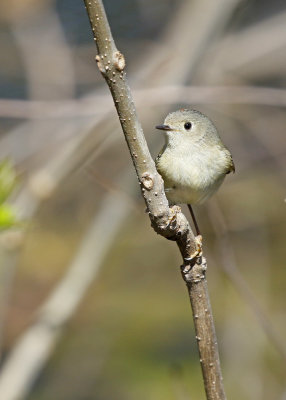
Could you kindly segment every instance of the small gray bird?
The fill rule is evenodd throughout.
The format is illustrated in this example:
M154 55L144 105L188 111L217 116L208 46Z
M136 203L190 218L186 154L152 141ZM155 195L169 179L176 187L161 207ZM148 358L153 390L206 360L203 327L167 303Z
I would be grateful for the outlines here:
M235 168L230 151L224 146L214 125L209 118L198 111L190 109L183 109L170 113L166 118L163 125L156 126L156 128L164 131L165 135L165 144L156 159L156 167L164 181L166 196L171 204L179 204L184 203L188 204L198 236L200 233L190 204L199 204L203 202L215 193L224 180L225 175L235 171Z

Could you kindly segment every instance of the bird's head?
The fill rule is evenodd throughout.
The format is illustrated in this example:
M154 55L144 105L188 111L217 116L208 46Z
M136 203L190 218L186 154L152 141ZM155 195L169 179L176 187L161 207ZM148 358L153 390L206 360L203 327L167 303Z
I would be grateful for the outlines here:
M218 140L220 140L216 129L214 125L210 119L206 116L200 112L195 110L189 109L182 109L168 114L164 121L164 124L156 126L157 129L161 130L165 133L166 137L167 143L176 143L174 144L183 143L194 143L204 141L206 140L211 143L214 143Z

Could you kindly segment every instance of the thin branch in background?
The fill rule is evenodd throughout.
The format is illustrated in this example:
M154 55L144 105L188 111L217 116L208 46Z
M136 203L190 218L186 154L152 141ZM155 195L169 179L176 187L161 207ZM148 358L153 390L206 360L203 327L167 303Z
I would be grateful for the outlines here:
M68 178L70 174L82 165L83 165L91 151L93 151L93 160L100 155L102 151L106 150L106 146L109 146L118 139L117 135L104 136L105 131L101 128L100 135L94 135L94 128L84 132L68 144L64 150L47 165L43 168L33 173L26 184L23 185L16 197L12 202L13 207L20 221L29 221L37 211L43 201L51 197L61 183ZM2 285L5 291L3 291L2 300L0 311L0 350L2 350L6 311L9 298L9 293L12 288L12 282L19 255L21 251L21 245L25 232L24 228L15 229L11 232L2 232L0 236L0 274Z
M165 82L174 84L185 83L186 78L190 79L194 73L206 49L222 32L238 4L242 1L240 0L216 0L215 2L211 0L196 0L183 2L175 18L171 17L171 21L167 26L164 36L160 42L160 47L155 47L149 57L144 58L146 60L144 69L147 69L149 77L148 85L160 86ZM160 63L157 62L160 58Z
M134 211L138 213L142 211L142 208L140 204L132 197L122 190L119 186L105 178L93 168L87 168L86 170L92 177L97 184L108 192L111 193L115 193L116 195L120 195L129 205L133 210Z
M130 210L130 206L122 196L118 196L114 193L108 193L103 200L102 205L86 233L81 245L76 255L67 271L38 312L34 322L20 337L9 354L1 369L0 382L0 398L4 400L15 400L24 399L30 391L37 377L41 372L61 335L62 328L71 317L90 285L96 277L102 264L121 228ZM121 173L119 179L124 184L130 180L129 173Z
M164 58L173 59L173 48L168 43L177 43L179 40L182 50L189 46L190 28L197 19L197 12L200 16L206 8L209 10L213 3L211 0L208 0L208 6L203 2L196 0L193 4L197 3L196 7L202 7L196 10L196 16L190 8L190 2L182 3L178 11L172 15L172 26L170 30L167 24L160 41L164 50L163 52L152 49L140 59L139 57L138 67L133 80L133 85L139 85L147 82L151 85L160 82L160 85L174 83L184 83L189 76L189 71L193 69L193 65L198 63L198 57L187 57L184 49L181 55L185 63L177 63L175 68L169 70L173 76L166 76L161 70ZM64 136L66 140L69 140L73 132L77 133L79 129L83 129L78 120L73 118L72 122L61 124L55 123L54 106L50 111L50 105L45 103L37 102L35 108L37 109L28 111L28 116L31 118L40 113L48 119L49 114L53 119L53 125L41 124L36 125L29 123L24 124L24 129L18 128L7 135L1 140L0 155L4 157L3 151L5 148L9 155L15 157L17 162L18 158L23 158L19 151L28 150L34 154L40 152L44 144L46 149L47 138L54 143ZM71 118L71 114L81 116L75 108L82 110L82 115L93 115L92 122L96 123L97 119L94 117L98 108L100 111L100 122L103 118L102 112L105 116L105 124L108 119L109 113L112 109L112 101L108 100L107 104L103 103L103 107L101 109L102 97L98 98L97 106L91 105L90 108L84 103L88 101L89 95L80 100L80 104L72 102L64 102L64 106L69 110L64 111L59 104L53 103L59 111L60 115L65 115ZM213 29L218 25L221 27L227 22L228 18L240 0L236 0L229 2L229 0L221 0L221 10L225 11L219 13L215 12L211 13L212 18L203 21L203 32L205 32L202 38L196 35L196 39L200 46L206 45L209 42L202 39L205 37L212 38ZM189 15L188 24L182 24L187 13ZM154 73L160 70L161 74L154 79ZM223 25L220 15L224 15L225 20ZM30 146L20 145L19 144L28 142ZM160 98L159 103L163 104L159 93L157 94ZM146 97L144 93L141 94L144 96L144 105ZM47 111L43 111L42 103ZM142 61L148 59L148 63ZM17 143L16 148L14 143Z
M139 58L138 65L133 81L134 85L158 83L162 84L179 83L184 83L189 76L189 72L198 61L197 57L186 57L186 52L182 51L181 57L186 61L183 63L177 63L175 68L169 70L172 75L167 76L161 71L165 58L170 60L173 59L173 49L168 42L175 43L179 41L182 49L189 47L190 28L197 19L206 9L206 4L198 0L195 3L183 2L177 12L172 15L172 26L170 30L167 24L160 40L164 49L163 52L152 49ZM34 154L39 152L41 148L46 147L48 138L49 142L57 143L59 139L65 137L68 141L73 133L77 133L79 129L83 130L82 121L73 118L72 121L59 124L59 121L53 119L51 126L46 123L35 124L36 120L31 123L27 123L6 135L1 141L0 154L3 158L8 153L14 160L17 164L19 158L23 159L22 152L27 150ZM221 13L215 12L211 14L212 18L203 21L203 36L212 37L212 29L217 25L222 26ZM221 10L230 10L225 15L226 22L229 14L235 7L239 0L232 1L226 0L221 0ZM108 104L101 109L100 121L106 123L109 119L109 114L113 107L112 101L108 100ZM89 110L89 116L93 110L91 123L97 123L98 117L95 118L97 108L100 108L102 97L95 106ZM196 4L200 7L196 12L196 18L194 18L190 4ZM196 35L197 42L206 45L206 41ZM189 18L187 24L182 24L188 11ZM207 8L209 11L214 1L208 0L209 4ZM32 111L39 113L39 109L29 111L29 116L32 117ZM76 112L73 107L71 111L68 106L68 115L73 112ZM159 69L161 72L155 79L154 75ZM49 114L50 107L47 103L47 111L44 115ZM79 106L77 102L75 106L84 109L85 105ZM88 101L88 96L82 99L82 102ZM233 6L229 9L229 4ZM3 152L6 148L7 153ZM147 59L148 63L143 61ZM65 114L64 110L60 111ZM28 141L29 146L26 145Z
M284 110L279 111L272 116L267 115L267 117L259 115L257 118L253 118L253 117L249 120L247 125L248 131L266 150L268 154L269 154L278 170L283 182L283 186L285 184L286 176L286 171L285 154L281 152L286 151L284 132L281 136L282 140L276 140L278 139L273 140L273 136L269 136L269 131L275 130L277 132L278 127L275 126L278 117L280 112L284 114Z
M148 149L142 129L138 120L131 92L126 80L124 56L117 50L111 33L102 2L99 0L87 1L85 3L98 51L96 58L97 65L110 89L130 152L141 188L142 195L146 203L152 225L156 232L167 238L171 238L176 241L181 252L184 262L182 269L182 275L187 285L193 311L197 342L200 355L206 394L208 399L217 400L225 399L216 338L205 276L206 263L198 247L194 236L185 217L177 207L169 208L165 194L162 179L156 170L155 166Z
M223 77L233 75L246 78L247 80L254 79L255 81L260 80L271 75L284 75L286 60L285 52L286 44L285 25L286 11L264 19L237 32L229 34L225 39L215 45L205 61L204 73L214 82L218 82ZM209 58L211 61L211 68L209 68Z
M57 13L50 2L47 7L36 7L31 3L26 3L27 10L24 18L16 18L11 25L11 29L21 54L28 86L29 97L33 99L41 99L73 98L75 91L75 79L73 65L73 56L71 50L66 41L64 31ZM51 63L51 59L58 61L55 63ZM38 40L40 34L42 40ZM48 65L49 67L43 68Z
M74 95L75 86L72 56L70 49L66 42L64 32L57 14L51 6L45 7L35 7L30 4L26 4L25 18L12 18L11 30L20 51L25 68L25 75L27 78L27 85L30 98L34 99L70 97ZM42 172L32 179L34 188L36 193L32 193L33 189L27 187L22 190L14 202L18 212L25 221L35 212L40 201L50 195L55 188L55 182L49 173L43 173ZM1 277L7 273L6 270L14 271L19 252L19 246L14 247L13 250L7 252L6 245L10 246L11 238L9 233L3 233L0 252L5 255L1 258ZM27 123L29 134L39 138L39 132L45 134L44 130L52 131L50 126L45 126L45 129L40 129L32 123ZM43 64L49 64L52 55L57 58L57 64L55 68L42 68ZM28 148L26 139L25 145L21 146L20 141L24 139L22 134L20 140L16 140L16 146L20 152ZM10 158L12 154L1 140L1 146L3 150L8 152ZM4 311L0 315L0 326L3 327ZM39 43L39 31L42 32L42 39ZM11 141L11 135L5 137ZM34 140L29 142L34 144L38 140ZM18 231L17 233L22 236L23 232ZM62 127L61 134L66 129ZM65 71L64 75L61 71Z
M134 97L139 107L146 107L167 105L179 103L214 104L244 104L286 107L286 89L249 86L173 86L163 86L151 88L142 88L134 90ZM79 100L59 101L40 101L20 100L0 99L0 117L18 118L47 119L89 117L102 114L110 105L110 96L103 94L98 95L94 95ZM148 98L148 104L146 104L146 98Z

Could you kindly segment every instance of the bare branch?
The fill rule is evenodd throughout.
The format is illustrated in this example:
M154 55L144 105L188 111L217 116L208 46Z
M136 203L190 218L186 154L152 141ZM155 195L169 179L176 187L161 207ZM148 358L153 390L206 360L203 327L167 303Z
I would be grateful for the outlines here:
M97 65L110 89L137 175L152 225L156 232L169 239L176 240L184 261L182 268L182 275L187 285L194 314L194 320L207 398L214 400L225 399L219 360L217 344L205 277L206 264L185 216L181 212L180 208L175 206L170 208L164 192L164 186L161 176L157 173L154 162L149 152L142 128L138 120L130 89L126 79L124 56L116 48L109 26L101 0L85 0L85 3L98 51L96 58Z

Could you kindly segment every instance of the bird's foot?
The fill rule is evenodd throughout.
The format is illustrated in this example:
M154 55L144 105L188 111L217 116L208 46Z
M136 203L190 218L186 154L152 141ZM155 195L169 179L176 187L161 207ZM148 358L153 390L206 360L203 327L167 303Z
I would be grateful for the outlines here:
M202 257L202 235L197 235L196 237L195 235L195 240L196 248L194 252L192 253L191 253L190 257L184 258L184 260L185 264L189 264L195 262L200 258Z
M202 243L203 239L201 234L200 234L196 236L195 235L195 240L197 247L197 251L200 256L202 253Z
M171 209L171 213L168 219L168 226L172 226L176 220L177 216L181 211L181 207L176 205L174 205L169 209ZM177 240L177 236L174 232L174 235L170 237L166 237L168 240L175 241Z
M175 215L181 212L182 212L182 211L181 207L177 205L174 205L170 207L174 214Z

